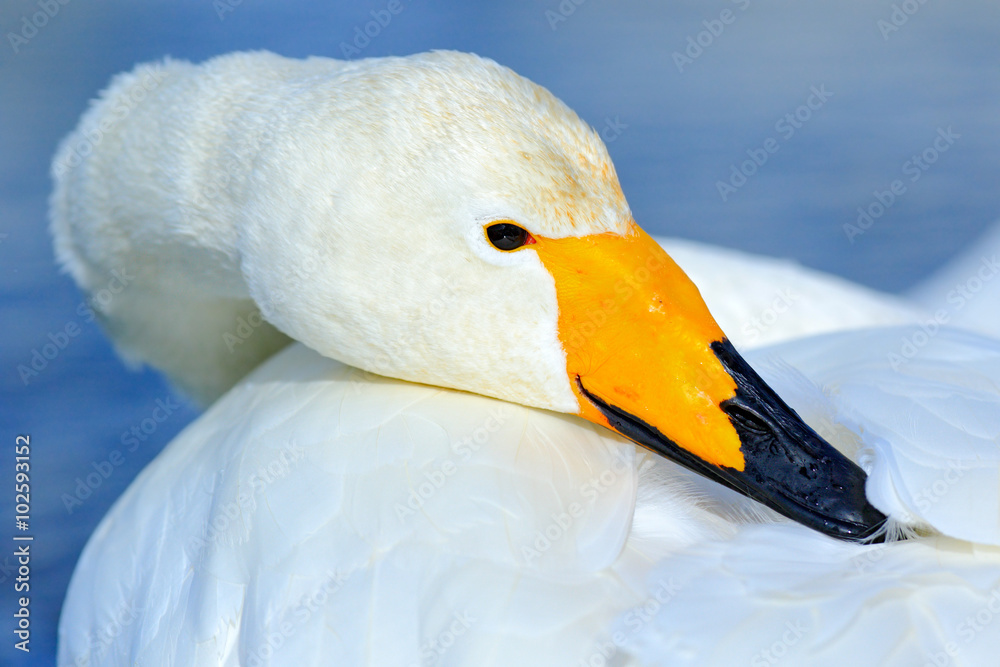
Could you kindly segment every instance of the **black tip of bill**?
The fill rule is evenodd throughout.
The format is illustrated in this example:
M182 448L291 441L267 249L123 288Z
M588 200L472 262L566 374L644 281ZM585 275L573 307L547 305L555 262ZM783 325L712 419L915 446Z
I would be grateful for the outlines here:
M886 517L868 502L865 492L866 473L818 435L778 396L742 358L727 339L711 343L711 348L737 385L735 396L719 405L728 416L738 434L745 463L742 471L708 463L679 446L649 424L591 394L580 383L580 389L607 417L612 428L641 445L764 504L792 520L832 537L845 540L871 543L884 541Z
M732 471L747 484L749 492L743 492L796 521L831 536L843 539L870 542L883 541L886 516L869 503L865 494L866 473L817 434L758 375L737 352L728 340L713 343L711 347L737 385L736 396L719 405L730 418L740 438L746 466L742 472Z

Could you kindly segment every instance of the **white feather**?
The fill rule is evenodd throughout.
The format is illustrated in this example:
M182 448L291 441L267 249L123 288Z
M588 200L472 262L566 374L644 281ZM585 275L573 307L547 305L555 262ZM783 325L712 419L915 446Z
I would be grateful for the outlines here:
M957 644L966 664L981 664L995 652L1000 632L989 626L966 642L972 626L963 620L989 606L1000 585L1000 550L941 537L866 547L840 543L764 513L751 523L739 515L745 500L669 463L648 458L613 434L580 420L477 396L387 380L357 384L349 368L295 345L265 364L195 422L137 479L102 524L80 559L63 612L60 662L88 654L91 664L241 664L272 650L271 664L412 664L435 638L457 636L435 664L579 664L609 642L634 652L642 664L727 664L758 659L773 645L810 664L836 664L865 646L862 664L912 664L914 657ZM897 340L899 329L835 334L761 351L801 370L838 406L848 405L841 390L851 370L889 364L877 342ZM882 459L921 460L921 448L944 432L962 437L956 418L995 418L994 405L927 397L917 385L917 402L937 416L920 438L890 433L892 448L878 451L871 484L908 488L934 461L896 470ZM964 474L924 519L945 535L997 524L997 435L978 450L993 457L992 483ZM995 364L1000 344L943 331L938 355L947 353L956 378ZM875 384L862 398L866 412L833 415L840 425L817 425L839 445L853 437L842 431L845 419L867 440L879 417L896 411L892 391ZM105 646L89 637L130 604L142 612ZM913 360L913 376L939 368L939 357ZM802 406L816 401L815 388L788 397ZM786 622L804 633L785 643Z

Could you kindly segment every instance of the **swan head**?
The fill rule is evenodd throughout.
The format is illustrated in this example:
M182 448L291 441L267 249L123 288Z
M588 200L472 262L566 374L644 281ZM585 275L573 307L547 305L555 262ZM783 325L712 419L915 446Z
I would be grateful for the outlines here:
M242 274L266 318L282 331L327 356L377 374L472 392L586 418L759 500L799 522L838 537L863 540L878 530L885 518L864 499L865 474L816 435L740 358L708 311L695 285L632 217L605 147L595 132L549 92L489 60L463 54L436 52L347 67L302 89L299 103L277 114L270 143L261 147L245 192L239 248Z

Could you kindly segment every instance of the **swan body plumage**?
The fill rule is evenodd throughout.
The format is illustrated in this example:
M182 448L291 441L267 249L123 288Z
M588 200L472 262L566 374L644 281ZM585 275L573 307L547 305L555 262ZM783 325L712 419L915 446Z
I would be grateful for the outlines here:
M903 508L932 529L927 537L884 545L846 545L790 523L598 427L573 418L474 395L388 379L375 379L295 344L268 361L189 426L137 479L99 527L78 564L62 616L61 663L86 655L92 664L236 665L258 660L263 664L584 664L601 654L612 664L730 664L763 659L774 643L797 664L830 664L911 665L955 645L954 665L985 665L1000 647L1000 631L975 617L1000 594L999 395L991 380L1000 369L1000 343L949 330L902 377L890 368L885 354L910 327L841 332L789 342L751 355L808 420L837 445L873 456L872 487L907 499ZM960 425L978 419L975 433Z
M925 329L929 310L791 264L664 239L672 259L634 224L601 140L554 96L494 63L467 54L438 53L346 63L317 57L298 62L266 53L234 54L196 65L167 60L118 77L56 153L52 217L57 255L84 290L97 294L113 270L128 281L120 295L99 304L99 316L125 357L154 365L210 406L142 472L93 533L74 574L60 622L59 664L262 665L266 664L511 665L778 664L987 664L1000 644L1000 342L944 327ZM808 467L840 466L836 484L861 484L861 498L842 488L804 510L793 502L798 483L767 459L777 451ZM914 538L881 544L842 542L799 525L741 494L749 495L832 536L866 538L895 530ZM491 225L520 228L522 248L494 244ZM757 380L727 349L722 329L765 378ZM783 428L814 442L818 455L789 448ZM927 338L912 356L899 349L919 331ZM773 451L752 451L762 428ZM770 495L771 485L788 485L792 497ZM631 442L680 459L684 468Z

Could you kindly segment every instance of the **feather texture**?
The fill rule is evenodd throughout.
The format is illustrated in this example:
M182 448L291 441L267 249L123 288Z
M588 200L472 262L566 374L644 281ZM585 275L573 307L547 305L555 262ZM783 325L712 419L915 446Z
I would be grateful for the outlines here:
M750 507L751 502L663 460L651 458L608 431L573 418L467 394L385 379L358 379L357 371L296 345L275 357L211 408L145 470L100 526L80 561L64 611L60 661L66 665L85 654L92 664L161 663L192 665L277 664L585 664L596 655L648 664L723 664L791 658L815 664L841 664L865 646L864 664L910 664L957 645L957 664L980 664L997 650L1000 631L974 619L1000 595L1000 550L968 541L970 527L991 542L1000 512L996 498L999 440L993 429L1000 392L975 378L991 372L1000 344L944 330L933 353L910 361L909 384L894 383L883 349L909 328L833 334L760 351L756 361L780 357L781 365L758 364L776 386L808 382L811 390L788 394L810 416L832 409L828 423L815 425L847 450L856 437L872 453L874 498L904 495L955 457L972 456L992 480L964 472L919 520L942 535L867 547L840 543ZM142 613L104 647L92 638L129 604ZM917 412L923 424L914 431L886 431ZM977 447L968 450L965 423L979 424ZM947 359L950 381L940 373Z

